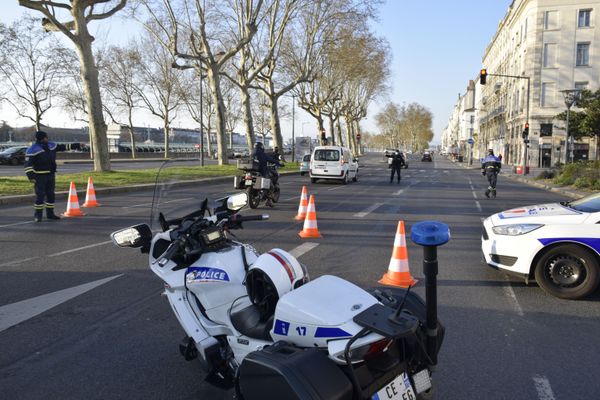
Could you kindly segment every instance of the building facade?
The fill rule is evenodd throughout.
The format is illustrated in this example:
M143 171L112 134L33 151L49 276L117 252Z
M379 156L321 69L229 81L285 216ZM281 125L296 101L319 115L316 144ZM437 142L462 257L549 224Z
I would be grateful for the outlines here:
M503 156L503 162L513 165L522 165L527 153L527 164L533 167L549 167L557 163L564 163L567 152L566 122L555 119L557 114L566 111L563 90L583 89L596 90L600 87L600 20L597 15L600 10L600 0L514 0L483 55L482 63L488 74L486 85L474 84L475 98L474 150L481 153L490 147ZM594 159L596 146L595 139L583 138L570 145L574 160ZM521 133L529 120L529 143L525 144ZM499 76L494 75L508 75L513 77Z

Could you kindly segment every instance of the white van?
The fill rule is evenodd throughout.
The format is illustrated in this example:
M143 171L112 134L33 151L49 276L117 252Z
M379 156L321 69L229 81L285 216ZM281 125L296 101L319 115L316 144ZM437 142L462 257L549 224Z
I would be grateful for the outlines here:
M310 174L311 182L314 183L319 179L327 179L340 180L345 184L351 180L356 182L358 178L358 160L354 157L349 149L341 146L317 146L313 151L310 162Z

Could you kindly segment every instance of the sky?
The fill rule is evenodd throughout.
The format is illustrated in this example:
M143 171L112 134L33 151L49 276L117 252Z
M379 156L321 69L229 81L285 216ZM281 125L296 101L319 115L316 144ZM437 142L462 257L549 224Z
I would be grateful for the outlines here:
M505 15L511 0L387 0L380 8L379 19L372 24L374 30L378 35L386 38L392 51L390 93L372 104L366 120L361 125L366 132L378 132L373 118L382 106L391 101L398 104L416 102L427 107L433 114L434 143L438 142L459 95L465 92L469 79L475 79L481 67L482 55L497 29L498 24ZM100 31L96 36L115 44L122 44L140 29L134 21L124 19L117 14L113 18L96 23ZM316 128L312 118L301 110L296 110L295 135L309 134L316 137ZM19 19L26 10L19 6L16 0L4 1L0 22L8 24ZM49 124L57 126L71 126L75 124L66 113L57 109L48 119ZM16 126L29 125L25 120L17 120L7 104L0 107L0 120L5 120ZM281 121L284 138L291 135L291 121ZM160 126L160 122L148 116L146 120L150 126Z

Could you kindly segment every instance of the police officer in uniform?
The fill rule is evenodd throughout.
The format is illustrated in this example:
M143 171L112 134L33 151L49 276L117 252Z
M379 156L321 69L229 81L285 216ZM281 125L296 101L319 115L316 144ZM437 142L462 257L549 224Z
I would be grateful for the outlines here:
M282 165L279 160L266 153L262 142L256 142L254 150L252 155L252 159L258 164L258 170L261 176L268 178L272 180L272 185L277 184L277 177L270 174L267 164L268 163L276 164L277 166L282 167ZM271 198L269 197L266 202L266 206L272 207L273 205Z
M501 160L494 155L493 149L488 149L488 155L482 161L482 175L486 177L489 183L487 190L485 192L485 196L490 199L490 192L494 199L496 196L496 192L497 176L500 171L501 167Z
M394 175L397 174L397 182L399 185L401 178L401 168L405 165L405 161L402 154L401 154L399 150L396 150L394 154L392 155L391 170L390 183L392 183L394 178Z
M35 190L36 198L34 206L34 222L41 222L44 208L46 208L47 218L50 220L57 220L61 218L54 214L55 188L56 158L56 151L78 150L84 146L80 143L66 144L58 144L49 141L47 133L39 130L35 135L36 141L26 152L25 172L29 180L35 184Z

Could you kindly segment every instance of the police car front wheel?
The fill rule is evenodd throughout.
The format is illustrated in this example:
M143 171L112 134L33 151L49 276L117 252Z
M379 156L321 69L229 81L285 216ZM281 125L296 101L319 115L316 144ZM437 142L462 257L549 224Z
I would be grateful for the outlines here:
M544 253L537 262L535 268L535 277L540 287L550 294L563 299L577 299L585 297L591 294L597 289L600 282L600 268L597 257L586 249L580 246L572 244L563 244L552 248Z

